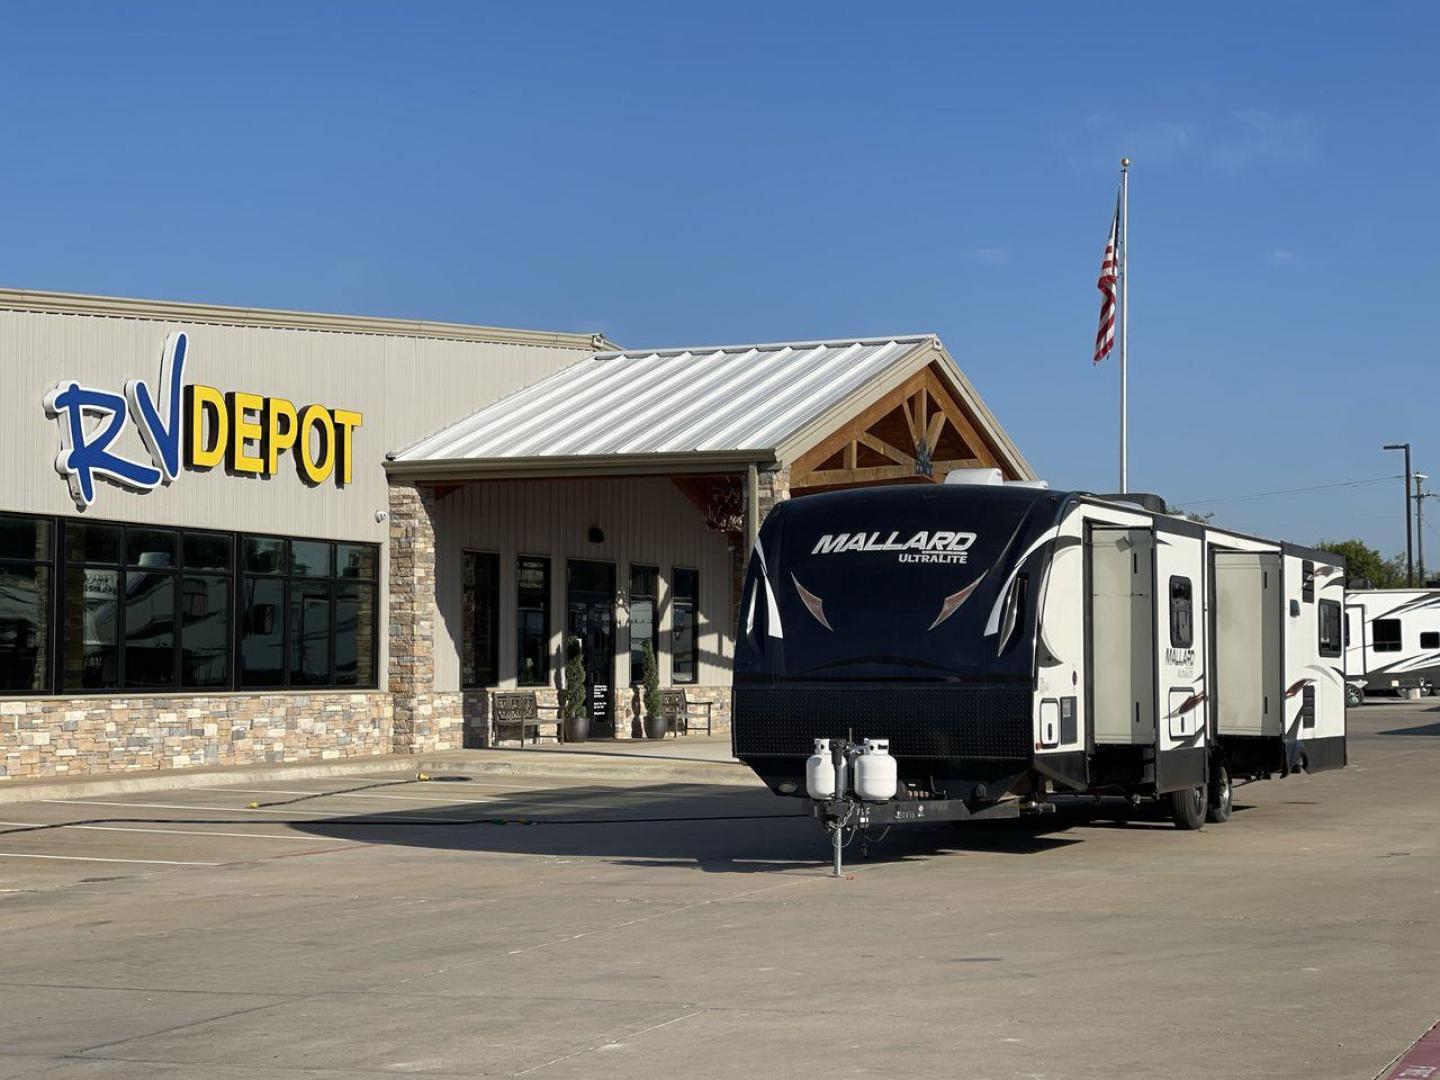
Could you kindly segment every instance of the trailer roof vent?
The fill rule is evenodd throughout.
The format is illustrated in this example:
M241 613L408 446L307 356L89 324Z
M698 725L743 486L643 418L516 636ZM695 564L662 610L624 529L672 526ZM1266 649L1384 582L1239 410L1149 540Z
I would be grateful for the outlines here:
M1168 513L1166 501L1156 494L1130 492L1132 493L1114 493L1097 495L1096 497L1105 501L1125 503L1136 505L1149 512L1159 514L1164 514Z
M961 484L991 486L1001 486L1004 482L1000 468L957 468L949 471L945 478L944 484Z
M1005 481L1005 486L1038 490L1049 490L1050 485L1047 481L1041 480L1021 480L1017 481Z

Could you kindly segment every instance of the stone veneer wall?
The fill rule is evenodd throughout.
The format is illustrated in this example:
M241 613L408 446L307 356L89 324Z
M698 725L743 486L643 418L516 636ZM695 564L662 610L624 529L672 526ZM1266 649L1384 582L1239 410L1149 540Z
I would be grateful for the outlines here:
M374 756L391 752L393 739L391 695L381 692L328 691L305 694L251 694L34 698L0 701L0 779L97 774L190 766L243 765Z
M392 483L389 489L390 517L389 567L389 651L388 684L393 697L393 750L397 753L429 753L461 748L463 738L462 693L434 691L435 562L434 493L427 485Z

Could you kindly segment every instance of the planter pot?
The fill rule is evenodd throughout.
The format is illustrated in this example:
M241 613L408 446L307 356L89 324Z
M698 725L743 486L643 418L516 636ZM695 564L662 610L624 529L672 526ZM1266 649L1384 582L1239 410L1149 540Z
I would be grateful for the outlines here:
M644 719L644 729L646 738L654 740L662 740L668 733L668 724L663 717L647 715Z
M574 742L581 743L588 741L590 726L590 719L587 715L573 718L567 718L563 721L564 739L566 743Z

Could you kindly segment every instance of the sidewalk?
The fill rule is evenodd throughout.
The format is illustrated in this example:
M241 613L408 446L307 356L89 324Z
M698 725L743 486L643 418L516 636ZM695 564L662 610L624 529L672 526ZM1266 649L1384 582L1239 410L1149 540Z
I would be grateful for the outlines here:
M652 785L685 784L758 785L753 773L731 757L729 735L652 741L609 741L559 746L551 744L515 748L452 751L429 755L388 755L331 761L139 771L92 776L54 777L0 782L0 804L55 799L73 799L226 784L247 784L315 778L414 773L526 776L560 779L626 781Z

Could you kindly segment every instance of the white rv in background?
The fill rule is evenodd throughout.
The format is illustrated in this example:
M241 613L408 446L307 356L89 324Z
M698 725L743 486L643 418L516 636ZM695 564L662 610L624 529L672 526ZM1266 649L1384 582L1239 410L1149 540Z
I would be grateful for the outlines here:
M1347 674L1364 681L1364 694L1400 694L1415 688L1428 695L1440 681L1440 588L1418 589L1352 590L1347 593L1345 614ZM1350 704L1360 704L1360 689L1351 687Z

